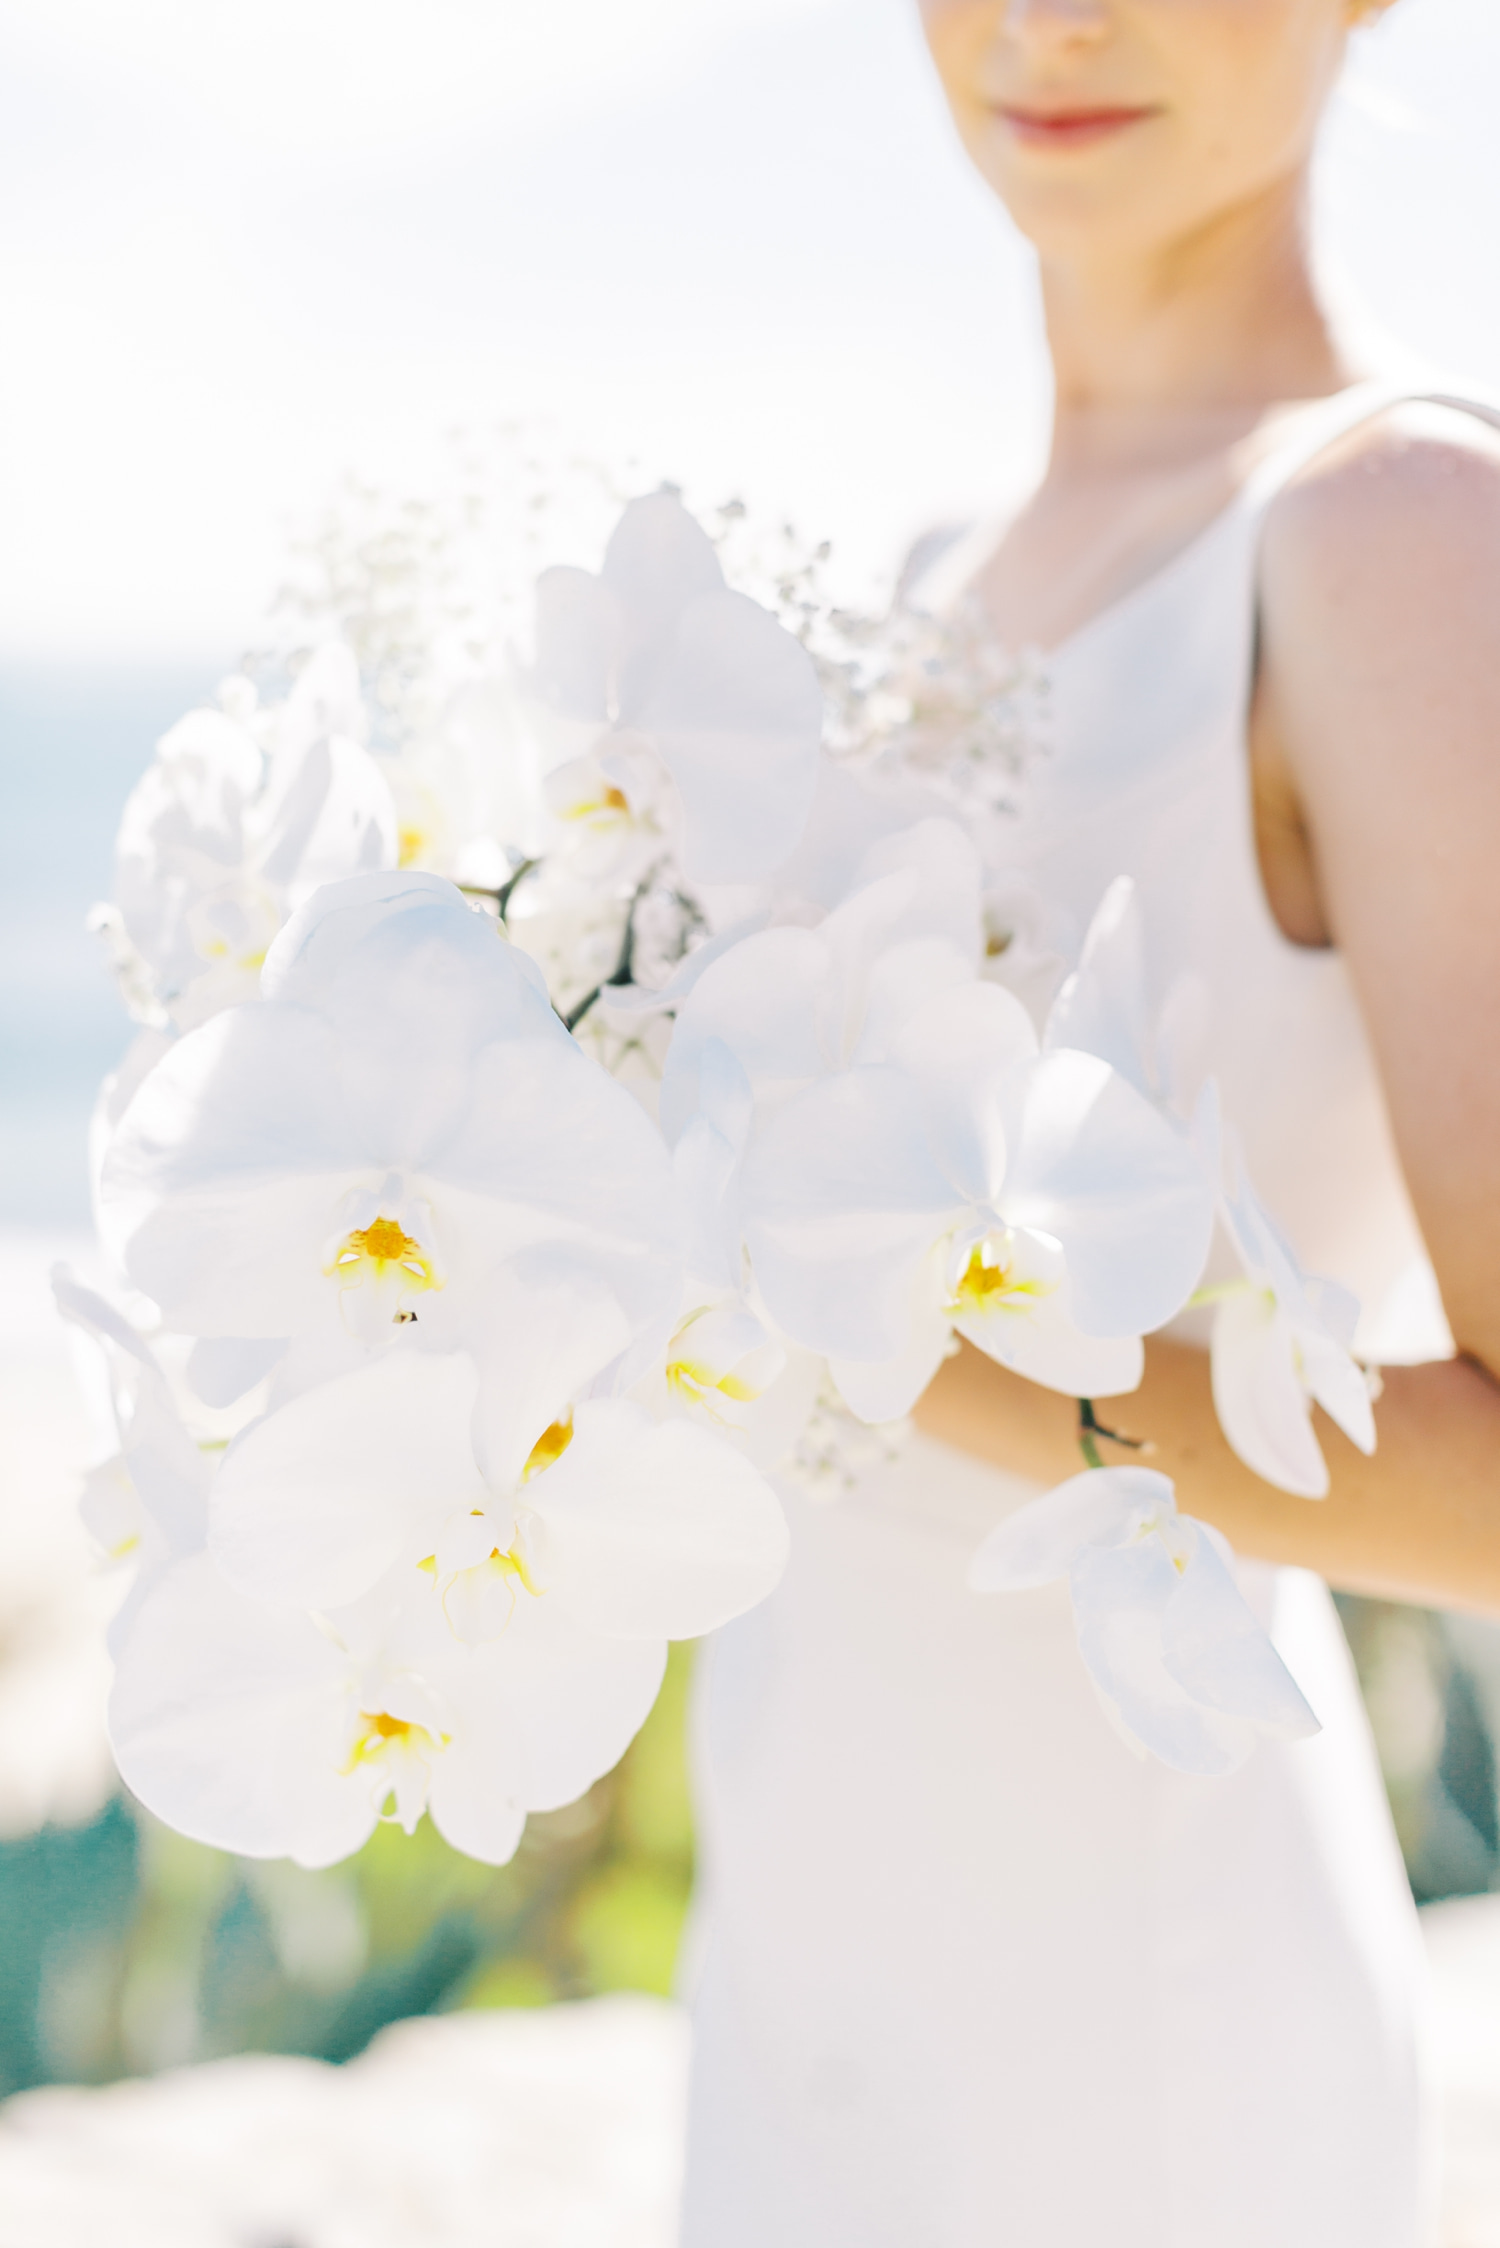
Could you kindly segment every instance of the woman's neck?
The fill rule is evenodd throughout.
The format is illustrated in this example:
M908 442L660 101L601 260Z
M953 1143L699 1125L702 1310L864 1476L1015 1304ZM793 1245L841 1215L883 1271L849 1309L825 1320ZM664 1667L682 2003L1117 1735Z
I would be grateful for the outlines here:
M1294 179L1165 246L1131 257L1114 246L1101 255L1044 259L1040 279L1056 382L1053 467L1088 472L1145 468L1195 450L1212 430L1251 426L1270 404L1331 393L1357 378L1358 371L1341 348L1314 286L1307 257L1303 183Z

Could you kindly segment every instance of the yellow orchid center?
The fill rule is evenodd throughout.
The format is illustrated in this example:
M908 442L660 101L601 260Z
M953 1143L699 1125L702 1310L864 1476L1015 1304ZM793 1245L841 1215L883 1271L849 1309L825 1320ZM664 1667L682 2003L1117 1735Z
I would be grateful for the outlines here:
M561 818L575 824L605 828L622 818L628 818L631 808L626 793L615 784L607 782L587 795L577 799L562 809Z
M356 1740L352 1763L362 1760L367 1756L380 1753L384 1744L394 1740L405 1742L419 1735L425 1740L431 1740L425 1728L383 1712L361 1712L360 1718L365 1730Z
M550 1424L533 1446L522 1471L521 1480L524 1484L553 1465L567 1450L573 1439L573 1417L570 1409L564 1416Z
M541 1598L545 1589L538 1585L533 1576L519 1538L507 1549L493 1548L484 1565L495 1571L512 1584L518 1583L531 1596Z
M761 1392L739 1378L732 1370L721 1372L710 1364L683 1357L671 1357L665 1369L668 1386L677 1397L689 1403L703 1404L713 1392L736 1403L751 1403Z
M402 1296L436 1289L442 1285L425 1250L395 1220L381 1216L374 1219L368 1227L353 1230L341 1241L327 1270L345 1288L357 1286L371 1279L378 1287L394 1281ZM408 1309L397 1309L396 1323L414 1319L416 1314Z
M377 1774L377 1809L382 1821L392 1820L412 1834L425 1808L433 1759L448 1746L451 1737L385 1711L359 1711L358 1726L343 1773L348 1776L365 1767Z
M237 953L229 942L221 937L214 937L204 941L199 947L200 956L211 962L229 962L240 971L247 973L259 971L266 958L266 946L256 947Z
M492 1548L488 1556L473 1566L479 1569L491 1569L512 1583L517 1583L533 1597L542 1597L545 1589L536 1582L519 1535L508 1549ZM439 1574L437 1556L432 1553L417 1563L417 1568L436 1585Z
M1025 1311L1030 1301L1051 1293L1051 1284L1039 1278L1018 1276L1014 1264L987 1241L974 1247L946 1308L949 1318L973 1317L1001 1311Z
M420 826L413 824L398 826L398 865L402 870L415 866L423 856L428 848L429 838L427 832Z
M426 1727L383 1711L362 1711L358 1713L360 1730L356 1734L344 1771L350 1774L359 1767L395 1755L425 1757L447 1747L450 1736L445 1734L434 1736Z
M1135 1542L1142 1543L1153 1536L1159 1540L1178 1575L1186 1574L1191 1557L1191 1549L1185 1541L1179 1518L1169 1512L1163 1511L1152 1514L1140 1522L1135 1534Z

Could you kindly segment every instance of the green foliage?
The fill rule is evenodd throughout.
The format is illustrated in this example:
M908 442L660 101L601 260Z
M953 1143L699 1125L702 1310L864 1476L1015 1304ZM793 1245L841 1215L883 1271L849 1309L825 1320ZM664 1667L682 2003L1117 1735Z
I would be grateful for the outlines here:
M1500 1815L1494 1742L1500 1735L1500 1630L1480 1619L1445 1615L1407 1605L1340 1595L1338 1604L1376 1740L1396 1829L1417 1902L1485 1891L1500 1881Z
M684 1744L691 1649L675 1647L655 1711L620 1765L579 1804L531 1820L513 1863L493 1870L457 1855L425 1821L413 1837L382 1826L354 1859L322 1872L237 1859L186 1841L120 1801L88 1827L0 1843L0 2092L51 2079L95 2081L248 2048L348 2059L391 2019L451 2007L534 2006L616 1989L671 1990L692 1877L693 1841ZM1414 1888L1422 1899L1490 1885L1500 1874L1493 1738L1500 1732L1500 1632L1481 1624L1383 1603L1341 1599Z
M352 2057L391 2019L454 2006L529 2006L623 1988L669 1991L692 1877L692 1833L683 1739L692 1650L674 1646L657 1708L619 1766L580 1803L531 1820L512 1864L490 1869L452 1852L426 1820L412 1837L382 1825L357 1857L321 1872L235 1858L183 1840L137 1808L116 1802L92 1827L0 1845L0 2091L53 2079L95 2081L241 2050L291 2051L336 2060Z

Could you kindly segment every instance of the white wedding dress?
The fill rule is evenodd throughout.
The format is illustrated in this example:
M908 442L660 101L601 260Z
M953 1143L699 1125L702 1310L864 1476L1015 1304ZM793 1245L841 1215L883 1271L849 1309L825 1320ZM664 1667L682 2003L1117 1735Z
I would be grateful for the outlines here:
M696 1744L703 1862L684 2248L1415 2248L1429 2238L1433 2169L1421 2057L1418 1931L1351 1667L1325 1586L1306 1573L1243 1564L1241 1578L1324 1725L1312 1742L1262 1747L1232 1778L1191 1779L1133 1755L1108 1724L1078 1660L1064 1587L982 1600L965 1589L965 1565L983 1534L1032 1488L921 1437L842 1500L821 1506L789 1492L794 1556L779 1592L716 1638L702 1674ZM1273 922L1257 873L1246 751L1258 527L1273 493L1327 442L1403 392L1365 385L1302 410L1236 501L1176 559L1072 636L1052 657L1053 752L1035 763L1014 832L1015 860L1084 924L1114 876L1136 877L1156 995L1186 966L1206 977L1213 1001L1210 1057L1257 1186L1310 1268L1360 1293L1371 1354L1419 1356L1442 1349L1420 1238L1397 1167L1380 1087L1345 968L1336 954L1292 946ZM971 550L939 566L960 577L979 557Z

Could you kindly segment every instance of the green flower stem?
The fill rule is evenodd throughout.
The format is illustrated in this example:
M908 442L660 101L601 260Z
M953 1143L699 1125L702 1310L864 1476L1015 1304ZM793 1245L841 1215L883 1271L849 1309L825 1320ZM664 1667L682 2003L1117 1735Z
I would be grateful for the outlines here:
M636 912L654 877L654 870L641 883L632 897L626 918L619 956L611 973L588 992L563 1019L565 1027L571 1032L575 1030L607 989L628 985L632 980Z
M1080 1398L1078 1402L1079 1414L1078 1444L1087 1467L1091 1469L1102 1469L1106 1464L1099 1450L1099 1438L1132 1451L1147 1452L1152 1448L1145 1440L1135 1439L1107 1427L1098 1420L1092 1399Z
M501 925L506 925L509 905L516 890L525 877L542 863L539 859L528 857L523 860L503 885L498 888L473 884L460 884L456 885L464 895L486 898L494 902Z

